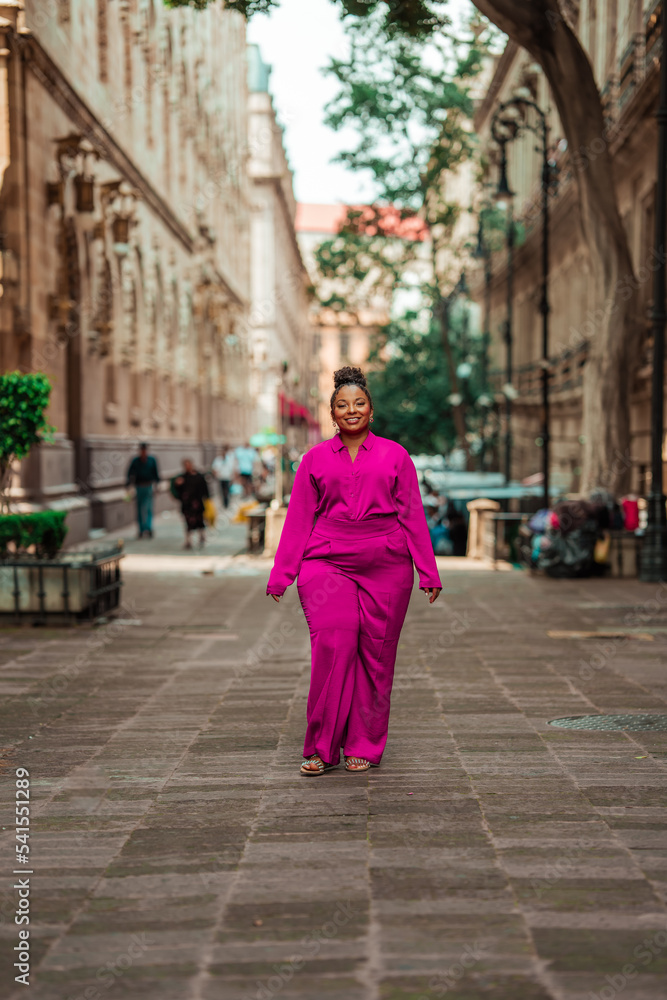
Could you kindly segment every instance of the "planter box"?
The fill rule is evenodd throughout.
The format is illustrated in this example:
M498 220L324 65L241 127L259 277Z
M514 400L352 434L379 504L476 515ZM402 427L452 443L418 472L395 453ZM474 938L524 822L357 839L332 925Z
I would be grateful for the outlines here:
M116 543L114 547L101 551L62 553L53 560L32 559L28 557L3 560L0 564L0 616L10 615L19 620L27 617L43 623L48 616L72 618L83 617L93 619L107 614L119 606L121 585L120 561L123 556L122 545Z

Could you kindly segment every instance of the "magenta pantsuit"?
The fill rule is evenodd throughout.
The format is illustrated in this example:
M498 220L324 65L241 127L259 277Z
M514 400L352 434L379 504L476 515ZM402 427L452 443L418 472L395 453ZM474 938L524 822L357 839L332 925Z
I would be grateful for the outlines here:
M362 757L378 765L387 741L390 698L398 642L414 581L413 561L419 575L420 588L441 587L426 521L415 468L406 450L395 442L369 434L354 461L338 436L311 449L299 464L278 549L266 592L280 596L298 575L298 592L311 635L312 663L304 757L317 753L326 764L339 763L341 746L346 756Z

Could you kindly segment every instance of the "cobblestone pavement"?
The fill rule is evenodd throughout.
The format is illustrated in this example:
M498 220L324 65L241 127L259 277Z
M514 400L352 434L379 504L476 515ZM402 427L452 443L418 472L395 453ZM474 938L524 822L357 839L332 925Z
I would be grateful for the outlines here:
M226 557L210 569L185 555L176 566L127 558L124 608L119 621L94 629L0 630L3 832L1 836L2 996L28 996L14 981L17 942L13 811L15 768L28 768L31 782L31 1000L269 1000L487 1000L656 1000L667 995L667 837L667 733L575 731L550 727L548 719L594 713L667 712L665 660L667 589L625 581L550 581L515 572L472 571L442 559L447 589L433 607L416 591L401 642L388 748L381 767L360 775L335 770L313 780L298 776L309 666L307 633L294 592L279 606L264 596L267 563ZM605 633L629 628L628 637L573 638L546 634L570 629Z

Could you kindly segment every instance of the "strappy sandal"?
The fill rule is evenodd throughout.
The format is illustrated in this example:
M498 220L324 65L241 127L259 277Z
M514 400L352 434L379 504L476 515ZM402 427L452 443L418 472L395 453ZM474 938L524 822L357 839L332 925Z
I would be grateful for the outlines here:
M345 769L350 772L363 772L371 768L371 764L367 759L358 757L345 757ZM350 768L349 764L358 765Z
M304 759L300 769L300 773L305 776L319 776L329 769L331 769L337 766L336 764L325 764L317 754L316 754ZM313 763L317 764L317 771L305 766Z

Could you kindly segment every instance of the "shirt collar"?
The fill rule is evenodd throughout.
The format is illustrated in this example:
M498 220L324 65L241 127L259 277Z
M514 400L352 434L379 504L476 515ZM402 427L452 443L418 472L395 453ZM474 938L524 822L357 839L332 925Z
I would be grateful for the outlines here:
M340 434L335 434L333 438L331 438L332 449L337 452L341 451L344 446ZM375 440L375 436L371 430L361 447L367 450L371 449Z

